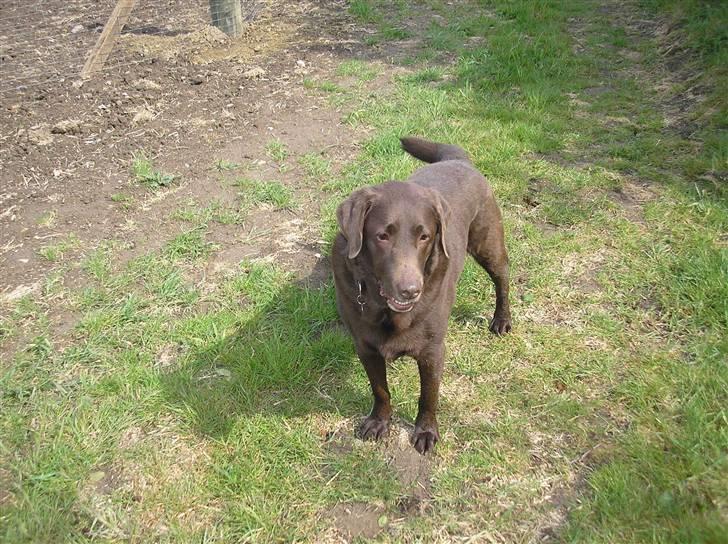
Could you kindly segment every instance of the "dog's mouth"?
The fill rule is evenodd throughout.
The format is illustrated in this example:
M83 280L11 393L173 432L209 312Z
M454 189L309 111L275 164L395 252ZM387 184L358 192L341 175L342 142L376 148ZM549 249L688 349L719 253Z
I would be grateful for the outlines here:
M413 299L405 301L400 300L394 297L389 297L380 286L380 294L386 301L389 308L394 311L402 313L411 311L416 303L419 299L420 295Z

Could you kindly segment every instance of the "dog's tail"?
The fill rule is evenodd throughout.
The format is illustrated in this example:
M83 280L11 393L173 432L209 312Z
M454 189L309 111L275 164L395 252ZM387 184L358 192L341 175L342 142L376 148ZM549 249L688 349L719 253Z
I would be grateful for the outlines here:
M459 146L434 142L415 137L404 137L399 140L404 150L414 157L428 163L432 163L449 160L461 160L470 161L467 153Z

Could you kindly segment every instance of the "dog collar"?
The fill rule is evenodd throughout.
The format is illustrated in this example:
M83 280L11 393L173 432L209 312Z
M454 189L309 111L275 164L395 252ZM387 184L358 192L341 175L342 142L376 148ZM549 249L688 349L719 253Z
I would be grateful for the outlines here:
M361 312L363 313L364 311L364 306L366 305L366 301L364 295L363 296L362 282L360 279L357 283L358 290L358 294L356 298L356 302L359 304Z

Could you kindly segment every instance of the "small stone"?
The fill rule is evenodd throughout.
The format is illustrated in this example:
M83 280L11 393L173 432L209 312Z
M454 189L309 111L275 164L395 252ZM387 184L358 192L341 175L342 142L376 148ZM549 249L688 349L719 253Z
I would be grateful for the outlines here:
M266 73L265 70L258 66L256 66L248 70L243 73L243 77L251 79L260 78Z
M50 133L57 134L77 134L81 132L82 124L80 120L74 119L69 119L60 121L53 126Z
M144 78L140 78L135 81L133 85L138 90L157 90L161 89L161 85L151 80Z
M74 26L73 26L70 32L73 34L76 34L85 30L85 28L82 24L78 24Z
M218 368L214 371L218 376L223 378L228 379L232 377L232 375L231 371L225 368Z
M136 125L150 121L155 118L155 114L147 108L143 108L136 113L133 118L132 121L133 124Z
M32 293L36 291L40 288L40 284L41 283L37 282L32 284L26 285L22 285L18 286L11 292L0 295L0 300L6 302L10 302L18 300L27 295Z
M49 129L45 126L39 126L29 129L27 132L28 141L34 144L39 146L43 146L51 144L54 140Z

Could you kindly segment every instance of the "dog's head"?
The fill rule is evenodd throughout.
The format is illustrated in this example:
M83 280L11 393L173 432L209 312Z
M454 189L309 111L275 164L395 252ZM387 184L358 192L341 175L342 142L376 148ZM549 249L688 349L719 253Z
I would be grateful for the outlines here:
M338 207L337 214L339 227L347 242L348 259L364 259L379 283L380 294L386 301L390 309L397 312L409 312L421 297L427 276L440 256L449 259L445 236L449 214L447 204L436 191L411 183L389 182L378 186L368 187L356 191Z

